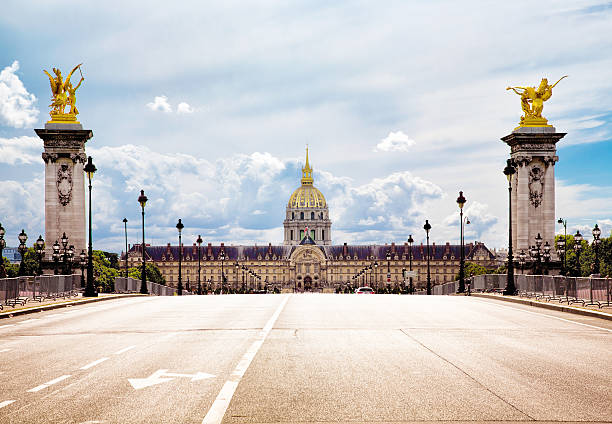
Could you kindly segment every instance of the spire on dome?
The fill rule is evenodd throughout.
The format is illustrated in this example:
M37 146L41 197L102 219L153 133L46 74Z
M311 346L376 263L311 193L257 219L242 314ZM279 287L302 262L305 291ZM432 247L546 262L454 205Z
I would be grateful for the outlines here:
M308 146L306 149L306 160L305 165L302 169L302 177L301 181L302 185L313 185L312 169L309 164L308 150Z

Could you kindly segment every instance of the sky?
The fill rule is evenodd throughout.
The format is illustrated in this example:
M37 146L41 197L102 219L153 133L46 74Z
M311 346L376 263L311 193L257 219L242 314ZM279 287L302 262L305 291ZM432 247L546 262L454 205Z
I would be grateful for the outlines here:
M507 247L507 181L502 173L510 148L499 139L517 127L521 112L519 96L505 90L508 85L538 85L543 76L554 82L565 74L542 113L565 137L558 144L556 172L556 214L568 220L568 231L589 235L596 222L608 236L612 227L612 4L595 1L486 2L482 1L299 1L147 2L111 1L100 2L4 0L0 17L0 221L6 230L7 245L15 246L22 227L33 240L44 233L44 205L42 143L33 131L49 120L50 87L43 70L58 66L64 73L80 62L85 80L77 93L78 120L95 134L85 147L98 169L93 181L93 247L118 252L124 247L123 217L128 219L128 243L139 243L140 209L137 199L142 188L147 195L147 243L177 243L176 221L182 218L186 245L200 233L205 243L248 244L283 243L282 223L289 196L298 186L308 144L315 183L328 200L334 243L403 243L411 233L417 244L425 240L424 220L431 222L431 241L459 243L458 191L462 190L467 200L464 211L471 223L466 227L466 241L482 241L492 248Z

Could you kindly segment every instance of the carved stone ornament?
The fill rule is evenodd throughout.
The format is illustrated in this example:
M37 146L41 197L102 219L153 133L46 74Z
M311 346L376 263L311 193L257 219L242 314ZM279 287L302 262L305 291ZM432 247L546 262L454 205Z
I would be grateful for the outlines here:
M544 177L542 169L538 166L534 166L529 172L529 198L532 205L536 208L541 205L543 196L543 191Z
M50 160L53 164L58 158L58 154L54 153L50 153L44 152L42 154L42 158L45 163L48 163Z
M58 170L57 178L57 182L56 182L59 200L62 205L66 206L70 202L71 198L73 184L72 179L72 172L69 166L63 163Z
M511 153L516 153L522 151L533 151L537 152L544 151L555 152L556 148L554 143L543 143L539 144L535 143L524 143L511 146Z
M72 153L71 155L70 153L70 158L75 164L78 162L85 164L87 161L87 157L85 153Z

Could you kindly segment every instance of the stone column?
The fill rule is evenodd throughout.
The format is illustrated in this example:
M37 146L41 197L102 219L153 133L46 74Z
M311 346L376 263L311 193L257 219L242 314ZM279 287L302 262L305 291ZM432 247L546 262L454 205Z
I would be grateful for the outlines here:
M522 249L528 255L529 246L535 244L535 237L540 234L544 243L548 242L551 247L551 255L553 259L557 259L554 240L555 218L555 196L554 163L559 159L556 155L556 143L566 135L566 133L557 133L554 127L520 127L501 139L511 147L511 157L517 163L516 186L516 202L513 198L513 245L515 260Z
M85 144L93 135L92 130L83 130L81 124L69 124L47 123L44 129L35 129L36 133L44 141L44 151L41 156L45 162L45 240L46 244L45 255L49 259L52 252L52 246L56 240L60 240L65 231L69 245L74 245L76 257L83 250L87 251L86 228L86 192L83 168L86 161Z

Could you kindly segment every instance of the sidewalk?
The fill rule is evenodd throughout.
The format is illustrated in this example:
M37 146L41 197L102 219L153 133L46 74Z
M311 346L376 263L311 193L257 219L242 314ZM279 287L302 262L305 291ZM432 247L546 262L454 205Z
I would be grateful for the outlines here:
M8 318L19 315L38 312L60 308L90 303L127 297L146 296L138 293L119 294L109 293L100 293L98 297L84 298L80 292L78 296L64 299L64 298L53 300L44 300L41 302L29 300L25 305L17 305L13 307L2 304L3 308L0 312L0 319L4 318Z
M591 307L583 306L576 304L559 303L555 301L550 301L540 300L533 298L528 298L516 296L505 296L500 294L488 293L476 293L472 292L472 296L492 299L500 301L510 302L558 311L599 318L601 319L612 320L612 308L603 308L601 309L596 306Z

